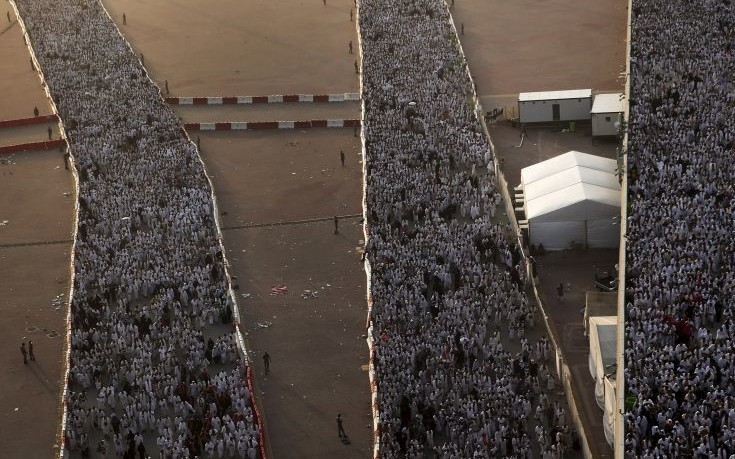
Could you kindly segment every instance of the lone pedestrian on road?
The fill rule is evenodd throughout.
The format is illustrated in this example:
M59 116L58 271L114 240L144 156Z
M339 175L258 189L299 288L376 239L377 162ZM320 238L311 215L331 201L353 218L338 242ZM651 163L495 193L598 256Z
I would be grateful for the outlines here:
M353 45L351 40L349 43L349 54L353 54Z
M334 216L334 233L336 236L339 232L338 227L339 223L338 218L337 216Z
M53 132L51 126L48 126L48 131L47 129L48 135L48 139L51 140L52 138L52 134Z
M70 157L70 153L67 151L66 151L63 156L65 169L67 170L69 169Z
M464 36L464 25L465 24L461 23L461 36Z
M340 438L347 437L347 435L345 432L343 425L343 421L339 412L336 419L338 430L338 434Z
M345 155L343 151L341 149L340 151L340 158L342 167L346 166L345 165Z
M564 288L563 283L560 283L558 287L557 288L558 301L563 303Z
M126 25L126 15L127 14L123 13L123 24Z
M169 94L169 87L167 79L165 81L165 86L166 94Z
M353 10L351 7L350 12L350 22L353 22Z
M28 349L29 357L31 361L35 361L34 349L33 344L31 340L29 340L28 345Z
M27 365L28 363L27 354L27 352L24 341L21 345L20 350L22 354L23 358L23 363Z
M263 358L265 374L267 377L269 374L269 370L271 359L270 355L266 352L265 352L262 357Z
M354 62L355 72L357 74L359 74L359 69L358 62L356 61Z
M39 115L39 111L37 107L38 106L34 106L34 111L33 109L34 117L38 117Z

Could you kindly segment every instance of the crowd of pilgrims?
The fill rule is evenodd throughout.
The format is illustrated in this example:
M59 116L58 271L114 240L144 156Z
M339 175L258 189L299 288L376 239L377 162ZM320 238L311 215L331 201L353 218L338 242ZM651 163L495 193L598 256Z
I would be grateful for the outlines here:
M161 94L97 0L17 0L17 4L48 85L63 120L79 178L78 223L74 257L70 358L64 442L73 457L246 458L258 458L260 436L246 379L246 361L238 351L233 322L233 302L215 221L211 190L195 146L183 137L179 122L162 100Z
M497 186L491 147L473 110L474 91L444 0L361 0L359 17L363 56L364 133L366 150L367 258L371 267L372 323L379 412L379 449L381 457L506 458L559 458L575 444L565 404L548 396L555 383L553 351L548 340L535 331L535 307L525 295L526 273L524 258L513 237L508 240L509 225L493 215L501 200Z
M735 324L733 294L735 287L735 203L734 199L735 167L735 6L730 0L707 0L692 2L661 0L634 0L632 14L631 89L629 132L629 211L627 235L625 390L632 396L625 413L625 449L628 457L655 458L729 458L735 456Z

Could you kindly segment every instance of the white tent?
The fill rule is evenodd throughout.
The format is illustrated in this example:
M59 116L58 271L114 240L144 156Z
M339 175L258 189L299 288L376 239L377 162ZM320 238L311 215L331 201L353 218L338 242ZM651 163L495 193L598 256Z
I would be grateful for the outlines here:
M614 364L616 364L617 322L617 316L596 316L590 318L590 327L589 344L590 348L589 357L589 366L590 372L595 381L595 396L598 404L603 410L605 406L605 374L610 373Z
M614 445L615 427L616 393L616 382L615 375L611 375L604 378L604 395L605 399L603 421L603 426L606 439L610 446Z
M521 173L521 185L523 192L525 217L528 221L530 240L533 244L543 244L546 250L561 250L569 248L573 242L593 248L614 248L619 246L619 219L621 196L621 188L615 173L617 160L571 151L523 169Z

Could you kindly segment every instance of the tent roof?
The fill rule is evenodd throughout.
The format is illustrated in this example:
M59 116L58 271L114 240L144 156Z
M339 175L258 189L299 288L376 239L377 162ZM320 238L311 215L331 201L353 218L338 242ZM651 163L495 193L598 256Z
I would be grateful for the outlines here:
M520 93L518 97L518 102L527 102L534 101L553 100L574 99L591 98L591 89L579 89L577 90L545 91Z
M601 113L621 113L624 111L623 106L623 93L612 93L610 94L597 94L594 99L591 111L592 114Z
M590 328L596 327L598 342L603 364L606 367L616 363L617 328L617 316L597 316L595 317L590 317Z
M621 188L615 173L617 164L615 160L573 151L561 155L522 169L521 178L524 193L526 216L529 220L542 221L579 220L600 219L614 216L619 213L621 194Z

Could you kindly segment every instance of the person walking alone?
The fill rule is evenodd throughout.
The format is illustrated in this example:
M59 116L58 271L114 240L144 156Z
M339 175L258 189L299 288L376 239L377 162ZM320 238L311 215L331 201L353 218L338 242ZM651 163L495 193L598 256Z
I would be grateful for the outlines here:
M347 436L343 426L343 421L339 412L336 419L338 430L338 436L341 438L346 438Z
M338 217L336 216L334 216L334 233L335 235L339 234L339 230L338 228L339 224Z
M271 359L270 355L266 352L265 351L262 358L263 358L265 374L267 376L269 375L269 371Z
M353 45L352 41L350 41L348 46L349 50L349 54L353 54Z
M560 283L558 287L557 288L557 293L558 299L560 303L563 303L564 289L563 283Z
M340 158L342 167L345 167L345 155L343 151L341 149L340 154Z
M25 343L23 342L20 347L20 350L23 357L23 362L26 366L28 364L27 353L26 346L25 348Z

